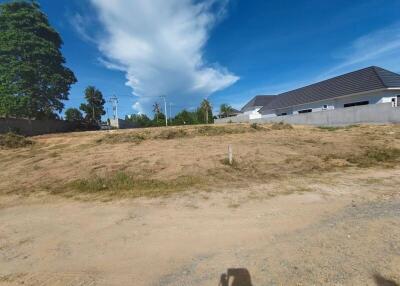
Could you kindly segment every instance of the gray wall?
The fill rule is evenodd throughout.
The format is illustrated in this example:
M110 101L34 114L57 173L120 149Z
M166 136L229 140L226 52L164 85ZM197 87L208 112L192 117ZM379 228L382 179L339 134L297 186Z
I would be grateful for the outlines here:
M214 120L215 125L216 124L233 123L239 123L250 122L250 116L248 115L242 115L244 114L232 117L217 119Z
M58 120L38 120L16 119L0 118L0 134L10 132L15 132L22 135L28 136L32 136L52 133L69 132L74 131L80 127L77 123L70 122Z
M392 107L392 103L383 103L381 104L375 104L348 108L344 108L310 113L284 116L278 117L264 117L260 119L249 120L244 117L228 118L234 123L258 123L281 122L292 124L324 126L333 126L348 125L362 123L372 123L376 124L393 123L400 123L400 107ZM228 123L228 120L215 120L215 124Z
M132 122L126 120L120 119L110 119L110 125L115 128L121 129L125 129L136 128L138 127L138 125Z

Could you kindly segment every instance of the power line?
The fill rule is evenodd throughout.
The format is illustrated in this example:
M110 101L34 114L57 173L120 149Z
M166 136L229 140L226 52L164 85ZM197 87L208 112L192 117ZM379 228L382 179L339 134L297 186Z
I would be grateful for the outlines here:
M113 113L113 118L114 120L118 119L118 105L119 101L117 97L117 96L113 95L115 96L112 96L109 100L109 101L112 105Z

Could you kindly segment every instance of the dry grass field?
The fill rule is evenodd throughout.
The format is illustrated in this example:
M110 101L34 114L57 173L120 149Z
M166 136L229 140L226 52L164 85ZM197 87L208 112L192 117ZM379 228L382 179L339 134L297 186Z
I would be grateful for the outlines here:
M220 275L230 268L246 268L250 273L253 285L399 285L400 281L400 125L371 126L366 125L337 128L325 128L284 125L243 125L177 127L48 135L26 139L8 135L0 138L0 285L146 285L218 285ZM227 157L229 144L233 149L234 163L229 164Z

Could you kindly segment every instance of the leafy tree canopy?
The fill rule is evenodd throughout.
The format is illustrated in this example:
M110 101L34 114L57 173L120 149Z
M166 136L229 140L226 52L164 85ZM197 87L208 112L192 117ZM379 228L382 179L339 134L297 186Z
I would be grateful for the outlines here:
M80 109L81 110L85 112L85 119L88 123L96 125L99 125L101 121L101 116L106 114L104 107L105 101L102 94L100 90L96 89L94 86L90 86L86 88L85 93L85 98L87 102L86 104L81 104Z
M204 99L201 103L199 110L199 114L200 113L198 117L201 123L206 123L204 124L213 123L213 119L212 106L210 102L206 99Z
M233 109L229 104L222 104L220 107L220 115L223 117L227 117L232 113Z
M138 127L148 127L153 126L153 122L152 121L147 115L143 114L134 114L126 117L125 119L128 121L130 121L137 124Z
M76 82L76 78L71 70L64 66L65 60L61 52L62 40L59 34L49 23L47 16L40 10L40 6L36 2L20 0L0 4L0 115L5 116L40 118L56 118L56 112L61 112L64 107L63 101L68 99L70 86Z
M75 122L79 122L83 121L83 116L79 109L75 108L70 108L65 111L65 119L68 121Z

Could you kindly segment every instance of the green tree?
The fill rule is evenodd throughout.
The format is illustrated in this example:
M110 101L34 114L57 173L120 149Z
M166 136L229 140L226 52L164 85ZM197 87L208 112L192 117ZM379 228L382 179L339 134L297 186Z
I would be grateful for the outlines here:
M232 113L233 109L229 104L222 104L220 107L220 113L221 117L227 117Z
M68 121L75 122L79 122L83 121L83 116L79 109L75 108L70 108L65 111L65 119Z
M212 123L213 121L212 106L210 102L206 99L205 99L201 102L200 109L203 115L201 121L206 124Z
M61 112L64 107L63 101L68 99L70 86L75 83L76 79L72 71L64 66L65 60L61 52L62 40L59 34L50 24L46 15L41 11L38 2L20 0L0 4L0 115L5 116L37 118L55 118L57 112Z
M159 121L159 116L161 112L160 106L159 103L155 102L153 105L153 111L155 115L154 119L156 123L157 122Z
M138 127L149 127L153 125L153 123L152 121L147 115L143 114L134 114L129 116L126 116L125 120L130 121L138 125Z
M190 112L186 110L183 110L176 115L173 121L175 125L191 125L200 123L198 121L198 120L196 112Z
M81 110L85 112L85 120L89 123L95 125L99 125L101 121L101 116L106 114L104 107L105 101L102 94L100 90L96 89L94 86L90 86L86 88L85 93L85 98L87 102L86 104L81 104L80 109Z

